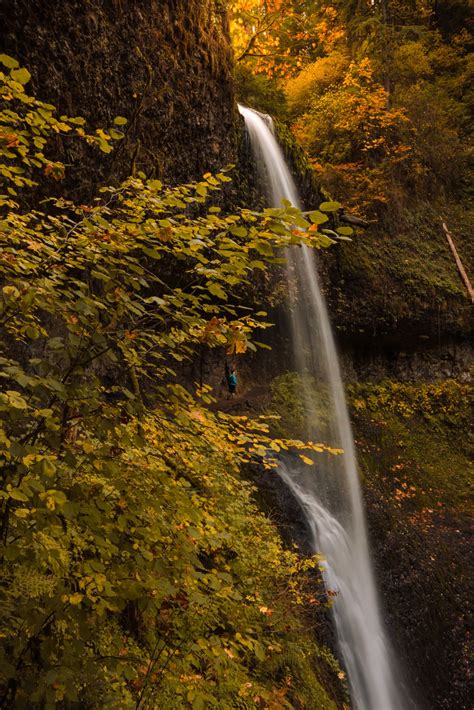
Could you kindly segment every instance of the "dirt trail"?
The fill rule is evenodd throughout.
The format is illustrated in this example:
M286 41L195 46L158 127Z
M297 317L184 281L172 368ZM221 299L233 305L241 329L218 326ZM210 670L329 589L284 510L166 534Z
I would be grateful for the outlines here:
M224 393L222 388L221 392L216 393L217 400L210 408L215 411L220 411L235 415L248 414L259 415L267 408L271 400L271 394L267 386L260 385L256 385L242 391L237 391L234 397L230 397L227 392Z

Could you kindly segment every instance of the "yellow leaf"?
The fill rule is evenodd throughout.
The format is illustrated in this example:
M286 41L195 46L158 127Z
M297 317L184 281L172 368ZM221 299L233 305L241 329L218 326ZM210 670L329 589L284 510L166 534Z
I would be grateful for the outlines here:
M76 593L69 596L68 600L71 605L76 605L80 604L84 597L84 595L79 593Z

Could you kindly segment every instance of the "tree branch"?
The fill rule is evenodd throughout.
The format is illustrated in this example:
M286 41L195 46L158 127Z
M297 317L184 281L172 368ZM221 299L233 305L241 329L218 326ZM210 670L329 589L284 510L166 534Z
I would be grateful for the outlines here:
M474 290L465 270L456 248L454 242L445 222L441 218L442 222L442 226L444 231L450 248L455 260L457 268L468 294L472 303L474 303Z

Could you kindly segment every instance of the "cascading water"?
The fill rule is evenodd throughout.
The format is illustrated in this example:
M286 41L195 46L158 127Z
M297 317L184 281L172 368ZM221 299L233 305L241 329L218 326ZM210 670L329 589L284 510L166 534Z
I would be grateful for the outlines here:
M332 609L339 646L347 671L353 705L358 710L406 710L414 705L405 698L395 674L390 648L384 634L370 560L365 521L352 434L344 394L337 354L324 300L320 290L318 275L312 250L304 246L288 248L286 256L295 360L301 383L301 397L305 412L306 432L300 432L312 441L323 441L332 447L343 450L342 455L320 454L316 460L316 466L309 467L288 459L281 465L279 474L299 502L311 531L313 549L324 556L323 572L326 588L336 592ZM282 152L273 134L271 118L239 105L240 112L244 118L258 168L267 190L270 206L279 207L283 198L299 208L299 198Z

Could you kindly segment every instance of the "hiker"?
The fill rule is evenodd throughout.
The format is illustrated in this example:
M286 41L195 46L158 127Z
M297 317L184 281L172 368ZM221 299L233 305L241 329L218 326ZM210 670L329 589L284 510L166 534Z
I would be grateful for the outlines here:
M226 382L227 380L228 389L231 397L235 396L237 385L237 375L235 366L229 367L226 362L225 366Z

